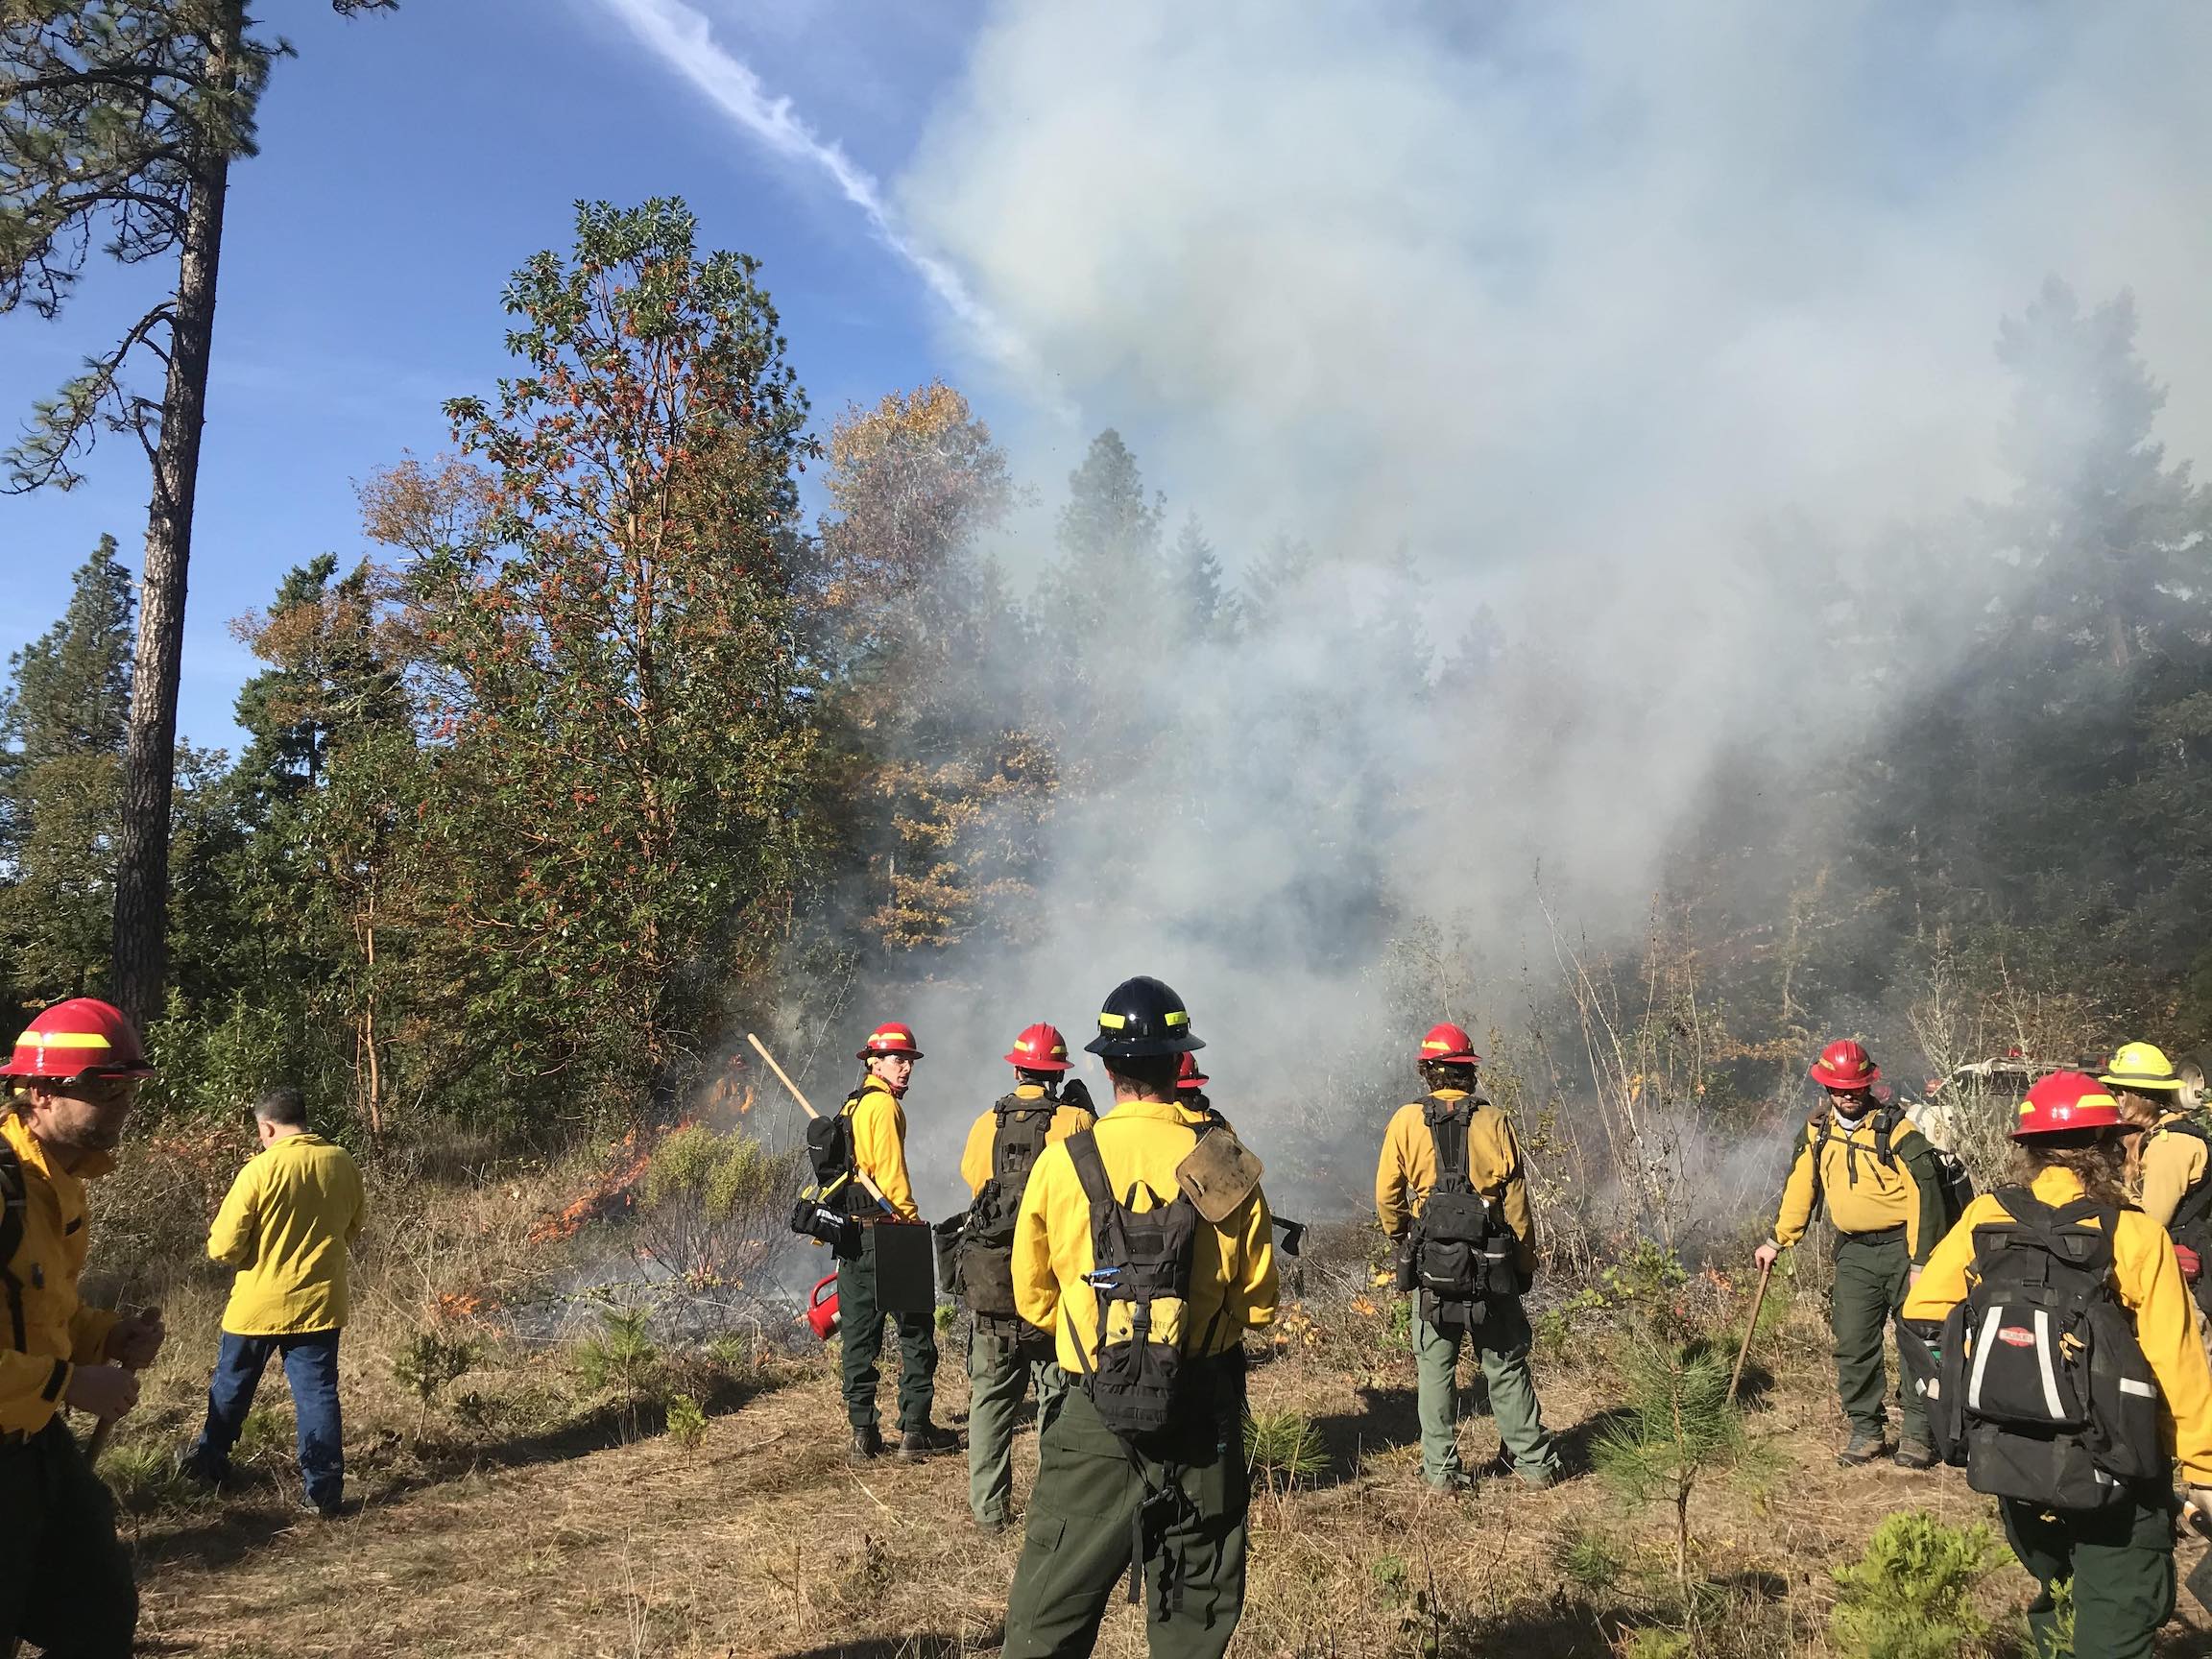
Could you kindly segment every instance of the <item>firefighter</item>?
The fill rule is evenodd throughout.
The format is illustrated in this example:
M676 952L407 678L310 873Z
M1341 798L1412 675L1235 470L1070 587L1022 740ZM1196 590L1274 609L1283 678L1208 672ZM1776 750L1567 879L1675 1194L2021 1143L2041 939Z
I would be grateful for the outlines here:
M1176 1097L1188 1117L1196 1121L1209 1121L1227 1127L1227 1122L1213 1105L1205 1091L1210 1078L1199 1067L1193 1054L1185 1053L1180 1059L1175 1088Z
M59 1413L64 1405L108 1421L132 1410L139 1395L134 1372L153 1362L165 1336L157 1312L122 1317L82 1305L77 1286L88 1248L86 1184L109 1171L140 1081L151 1074L138 1036L120 1010L93 998L73 998L44 1010L18 1038L3 1073L16 1088L0 1129L0 1270L9 1306L7 1348L0 1352L0 1509L10 1533L0 1556L0 1654L25 1640L50 1654L122 1659L132 1652L138 1605L131 1560L116 1535L114 1504Z
M1882 1073L1861 1044L1847 1038L1828 1044L1808 1073L1826 1093L1826 1106L1806 1126L1788 1176L1773 1234L1753 1254L1762 1271L1802 1238L1823 1201L1837 1232L1831 1316L1839 1399L1851 1431L1838 1462L1863 1466L1888 1451L1884 1333L1946 1227L1944 1190L1930 1142L1892 1106L1881 1106L1871 1094ZM1900 1467L1924 1471L1935 1464L1924 1402L1908 1388L1902 1398L1902 1433L1892 1460Z
M2028 1615L2036 1653L2069 1652L2107 1659L2149 1659L2155 1634L2176 1606L2172 1490L2174 1463L2199 1508L2212 1508L2212 1374L2197 1338L2188 1291L2164 1230L2128 1205L2123 1187L2122 1116L2112 1097L2089 1076L2059 1071L2037 1082L2022 1104L2011 1134L2021 1152L2016 1185L1978 1197L1933 1253L1905 1301L1904 1316L1926 1330L1979 1289L1991 1302L1989 1324L2004 1326L1995 1287L2008 1282L1997 1246L2006 1234L1976 1230L2016 1219L2026 1194L2056 1210L2086 1198L2109 1215L2113 1234L2107 1291L2132 1318L2134 1341L2155 1382L2156 1407L2140 1420L2129 1455L2156 1474L2121 1483L2121 1495L2095 1507L2069 1507L2028 1498L2000 1497L2001 1516L2014 1552L2042 1587ZM2043 1367L2032 1396L2040 1401L2069 1361L2062 1343L2040 1349L2032 1329L2007 1326L1998 1333ZM2056 1469L2053 1433L2046 1429L2026 1443L2027 1456L2009 1464L1990 1454L1992 1486ZM2072 1582L2072 1646L2060 1645L2056 1592ZM1973 1432L1999 1455L2002 1426L1984 1423ZM2037 1254L2024 1276L2040 1282L2052 1271L2050 1256ZM1968 1481L1983 1487L1980 1449L1969 1443ZM1964 1369L1967 1355L1947 1356L1954 1374ZM2085 1224L2102 1232L2107 1222L2092 1211ZM2100 1363L2125 1363L2116 1352L2100 1355ZM2110 1491L2109 1479L2097 1479L2090 1490Z
M1479 1359L1505 1455L1522 1481L1539 1489L1555 1483L1561 1472L1528 1367L1532 1334L1521 1300L1535 1267L1533 1230L1520 1153L1510 1120L1478 1091L1479 1056L1466 1030L1439 1022L1423 1039L1416 1065L1429 1094L1396 1112L1386 1128L1374 1189L1378 1214L1398 1262L1400 1287L1419 1294L1412 1321L1424 1479L1438 1491L1460 1491L1471 1483L1461 1467L1457 1445L1457 1367L1462 1346L1472 1346ZM1440 1176L1452 1201L1438 1202ZM1474 1223L1461 1229L1455 1213Z
M2162 1049L2140 1041L2121 1046L2099 1081L2110 1090L2129 1140L2128 1172L2139 1208L2172 1235L2182 1272L2192 1286L2201 1286L2203 1254L2208 1245L2206 1220L2212 1216L2212 1155L2205 1134L2180 1106L2181 1084Z
M1040 1435L1058 1412L1068 1382L1053 1355L1051 1333L1022 1322L1013 1305L1011 1238L1029 1172L1044 1148L1092 1127L1095 1121L1080 1081L1060 1084L1070 1068L1066 1042L1057 1028L1042 1022L1022 1030L1004 1058L1015 1070L1016 1088L980 1115L970 1131L960 1166L974 1200L959 1245L959 1279L972 1317L968 1361L971 1385L968 1453L971 1516L983 1530L1001 1531L1010 1524L1013 1432L1023 1396L1034 1386Z
M1055 1331L1059 1363L1077 1382L1041 1437L1040 1469L1007 1612L1004 1659L1090 1654L1117 1578L1129 1570L1133 1597L1142 1586L1149 1648L1155 1659L1221 1655L1241 1615L1249 1481L1241 1446L1245 1393L1242 1335L1276 1317L1277 1285L1269 1209L1258 1184L1232 1178L1242 1149L1222 1130L1199 1137L1174 1099L1178 1055L1202 1046L1180 998L1158 979L1127 980L1107 997L1088 1051L1102 1057L1116 1102L1092 1131L1046 1148L1031 1174L1018 1221L1012 1275L1021 1315L1032 1325Z
M905 1160L906 1118L902 1104L922 1053L908 1025L891 1021L875 1028L856 1054L864 1069L860 1085L845 1101L841 1114L849 1119L851 1163L881 1194L880 1205L858 1180L844 1186L861 1235L858 1254L839 1262L837 1272L843 1392L853 1431L853 1460L872 1460L884 1451L876 1398L885 1318L896 1323L901 1348L899 1455L911 1462L957 1447L956 1436L931 1423L937 1358L933 1319L927 1312L882 1314L878 1299L878 1224L920 1221Z

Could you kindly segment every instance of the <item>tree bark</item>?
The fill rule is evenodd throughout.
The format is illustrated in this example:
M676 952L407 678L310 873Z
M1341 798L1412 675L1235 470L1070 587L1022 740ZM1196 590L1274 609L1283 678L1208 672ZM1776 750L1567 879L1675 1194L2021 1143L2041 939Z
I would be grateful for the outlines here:
M113 995L122 1009L142 1027L163 1012L166 983L168 864L177 715L191 537L205 404L229 156L227 145L203 140L195 165L183 239L145 545L119 835L112 950ZM225 5L208 43L209 82L228 86L237 75L244 23L243 4Z

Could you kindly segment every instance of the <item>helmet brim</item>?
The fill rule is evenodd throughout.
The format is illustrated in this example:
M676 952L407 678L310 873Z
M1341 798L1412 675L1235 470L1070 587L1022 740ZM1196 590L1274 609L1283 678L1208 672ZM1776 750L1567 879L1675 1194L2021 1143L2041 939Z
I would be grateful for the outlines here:
M1084 1051L1108 1059L1156 1057L1193 1051L1207 1046L1204 1041L1194 1035L1149 1037L1111 1036L1102 1032L1084 1046Z
M917 1048L864 1048L857 1052L855 1058L864 1061L875 1058L904 1057L915 1061L926 1056Z
M1827 1070L1816 1062L1808 1070L1808 1077L1825 1089L1849 1093L1863 1092L1881 1079L1882 1073L1879 1066L1870 1066L1864 1074L1855 1079L1847 1079Z
M2098 1076L2097 1081L2109 1087L2119 1087L2142 1092L2179 1093L2184 1086L2177 1076L2156 1076L2107 1073Z
M1059 1073L1072 1069L1072 1062L1064 1059L1039 1058L1010 1051L1004 1058L1005 1062L1021 1070Z

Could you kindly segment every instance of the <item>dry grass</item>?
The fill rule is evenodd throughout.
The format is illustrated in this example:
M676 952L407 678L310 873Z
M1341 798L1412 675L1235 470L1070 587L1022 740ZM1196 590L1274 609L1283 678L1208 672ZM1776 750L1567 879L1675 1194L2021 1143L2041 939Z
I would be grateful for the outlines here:
M195 1423L214 1339L219 1286L193 1271L161 1286L179 1339L119 1447L145 1599L143 1637L154 1651L208 1655L773 1655L929 1659L995 1650L1020 1537L980 1534L967 1523L964 1461L848 1466L833 1364L819 1348L772 1358L743 1377L697 1352L670 1364L657 1385L706 1403L705 1435L689 1450L663 1434L653 1404L586 1394L553 1345L517 1339L480 1293L496 1286L511 1310L561 1280L567 1259L525 1242L530 1223L575 1183L570 1169L437 1188L436 1222L394 1216L365 1257L362 1315L345 1346L349 1475L362 1507L335 1524L301 1519L290 1507L290 1402L273 1375L238 1493L183 1497L160 1479L156 1449L180 1443ZM1600 1312L1554 1322L1538 1355L1538 1383L1575 1479L1544 1494L1499 1476L1461 1501L1433 1496L1419 1480L1410 1353L1355 1259L1309 1265L1305 1300L1257 1358L1253 1406L1309 1419L1327 1454L1317 1476L1254 1498L1250 1585L1238 1650L1251 1654L1598 1656L1628 1652L1637 1635L1695 1623L1694 1654L1825 1655L1832 1565L1856 1555L1884 1513L1911 1505L1960 1525L1990 1513L1956 1474L1837 1469L1830 1454L1840 1439L1815 1291L1800 1286L1759 1350L1767 1372L1753 1425L1780 1460L1761 1485L1719 1480L1697 1497L1694 1572L1706 1587L1687 1614L1673 1589L1671 1517L1629 1510L1582 1469L1618 1390ZM390 1351L443 1308L484 1340L484 1358L426 1414L391 1376ZM958 1334L943 1346L939 1419L962 1422L967 1392ZM1117 1657L1143 1652L1142 1625L1116 1596L1097 1650ZM2008 1567L1983 1592L1990 1617L2013 1629L2030 1583ZM1498 1448L1479 1415L1462 1430L1471 1468ZM1035 1440L1017 1440L1017 1496L1033 1479Z

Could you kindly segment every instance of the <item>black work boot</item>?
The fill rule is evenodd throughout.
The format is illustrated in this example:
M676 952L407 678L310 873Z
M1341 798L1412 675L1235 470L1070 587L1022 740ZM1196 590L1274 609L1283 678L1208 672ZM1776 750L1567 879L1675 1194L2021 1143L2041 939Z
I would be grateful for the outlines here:
M865 1462L875 1459L882 1454L884 1446L879 1427L874 1424L854 1427L850 1459L854 1462Z
M950 1431L926 1423L920 1427L902 1431L902 1439L899 1451L901 1458L907 1461L921 1461L935 1454L956 1450L958 1446L957 1436Z

